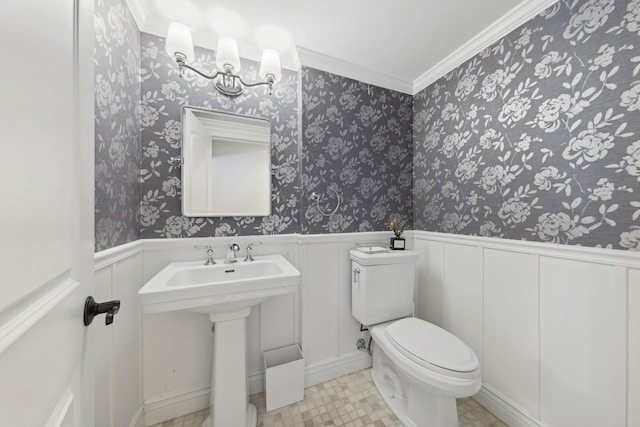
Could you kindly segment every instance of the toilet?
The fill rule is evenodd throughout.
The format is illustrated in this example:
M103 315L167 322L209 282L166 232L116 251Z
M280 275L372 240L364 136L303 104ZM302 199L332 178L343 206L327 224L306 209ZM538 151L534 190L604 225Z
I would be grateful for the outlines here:
M435 325L412 316L415 275L416 251L387 251L367 249L355 249L350 251L352 266L351 282L352 292L352 315L363 325L368 327L373 343L371 347L373 362L371 374L376 387L386 404L405 426L418 427L458 427L456 398L468 397L478 392L481 385L479 362L473 350L456 336Z

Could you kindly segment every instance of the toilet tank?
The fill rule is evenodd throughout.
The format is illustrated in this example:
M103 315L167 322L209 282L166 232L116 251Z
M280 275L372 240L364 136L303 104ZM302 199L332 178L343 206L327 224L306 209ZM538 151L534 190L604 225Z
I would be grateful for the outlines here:
M366 253L355 249L350 251L350 257L352 261L351 283L352 295L352 314L362 325L371 325L413 315L413 302L415 278L415 265L417 258L417 253L413 251L391 251L384 253Z

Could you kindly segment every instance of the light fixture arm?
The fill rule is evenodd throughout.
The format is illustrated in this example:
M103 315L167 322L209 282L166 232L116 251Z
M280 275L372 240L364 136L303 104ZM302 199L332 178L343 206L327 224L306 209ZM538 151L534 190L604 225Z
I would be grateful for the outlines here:
M232 66L226 66L224 71L218 71L212 75L207 74L186 63L186 58L182 53L175 52L174 59L179 68L179 76L183 78L184 68L188 69L209 80L214 80L214 87L223 94L230 96L235 96L240 95L243 91L244 87L254 87L264 85L268 85L268 94L272 95L272 88L276 77L272 74L266 74L264 82L247 83L238 75L233 72L234 70Z

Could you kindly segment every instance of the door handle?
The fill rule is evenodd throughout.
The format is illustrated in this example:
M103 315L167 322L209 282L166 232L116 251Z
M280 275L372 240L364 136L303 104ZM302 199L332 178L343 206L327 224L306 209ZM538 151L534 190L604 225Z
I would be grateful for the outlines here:
M119 313L120 305L120 300L115 300L102 303L97 303L93 297L89 296L85 301L83 318L85 327L91 324L96 315L106 313L105 325L109 325L113 322L115 314Z

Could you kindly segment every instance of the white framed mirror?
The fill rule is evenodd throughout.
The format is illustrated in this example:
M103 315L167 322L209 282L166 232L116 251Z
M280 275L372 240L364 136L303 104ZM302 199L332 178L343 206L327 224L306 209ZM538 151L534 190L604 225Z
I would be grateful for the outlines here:
M271 212L271 161L270 122L266 119L185 106L182 111L182 215L193 217L221 216L268 216Z

